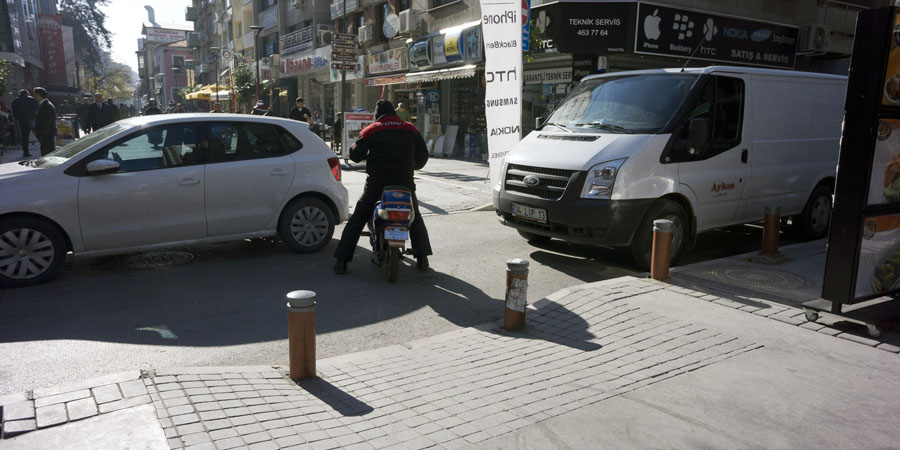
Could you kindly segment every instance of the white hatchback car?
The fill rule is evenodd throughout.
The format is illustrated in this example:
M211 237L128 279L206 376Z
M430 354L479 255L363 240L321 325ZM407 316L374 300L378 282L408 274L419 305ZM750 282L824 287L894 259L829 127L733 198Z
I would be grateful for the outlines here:
M169 114L120 120L38 159L0 165L0 286L14 287L38 284L54 278L63 267L67 251L83 257L277 235L290 249L302 253L318 251L330 241L336 224L348 218L348 192L341 182L339 159L304 123L284 119L234 114Z

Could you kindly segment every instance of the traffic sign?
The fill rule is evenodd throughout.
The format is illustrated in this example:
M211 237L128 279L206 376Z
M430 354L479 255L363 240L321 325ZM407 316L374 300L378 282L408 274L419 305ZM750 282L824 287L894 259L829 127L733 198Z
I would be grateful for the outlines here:
M338 62L342 61L349 62L357 62L357 57L356 53L352 52L333 51L331 54L331 60Z
M355 50L358 48L358 44L354 43L349 44L345 43L336 42L332 42L332 48L336 50Z
M335 70L349 70L354 71L358 70L358 64L342 63L331 63L331 68Z
M333 40L343 40L356 41L358 38L358 36L354 34L344 33L333 33L332 36Z

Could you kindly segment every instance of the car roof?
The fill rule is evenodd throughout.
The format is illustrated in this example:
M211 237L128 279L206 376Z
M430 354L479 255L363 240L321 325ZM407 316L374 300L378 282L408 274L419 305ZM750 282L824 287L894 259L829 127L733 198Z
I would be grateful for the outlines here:
M172 113L170 114L164 114L148 115L123 119L118 122L122 124L141 127L146 126L189 121L193 122L208 121L238 121L249 122L272 123L291 126L295 125L308 126L305 122L276 117L243 114L223 113Z
M585 80L605 77L608 76L616 76L634 74L674 74L678 73L695 74L709 74L715 72L768 75L772 75L802 78L814 78L836 80L847 80L847 76L820 73L797 71L762 68L719 65L715 66L688 68L670 68L641 70L620 72L613 72L588 76L583 79Z

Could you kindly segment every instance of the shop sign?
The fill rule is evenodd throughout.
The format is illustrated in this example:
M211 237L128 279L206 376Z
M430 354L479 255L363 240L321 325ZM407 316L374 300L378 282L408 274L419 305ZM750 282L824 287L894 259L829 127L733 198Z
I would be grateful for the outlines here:
M277 5L266 10L259 14L260 24L263 28L263 29L267 29L275 27L278 25Z
M331 53L331 57L332 61L337 62L355 62L357 58L357 54L355 52L351 52L334 50Z
M407 52L405 48L396 48L384 52L368 55L367 59L368 67L368 73L373 74L395 72L408 70L407 56Z
M426 68L432 64L429 51L430 39L423 39L418 41L411 43L409 47L409 62L410 66L422 69Z
M281 72L285 75L289 75L307 72L328 67L327 51L331 49L325 47L297 55L281 55Z
M524 72L524 85L547 84L556 84L561 83L568 84L572 82L572 70L568 68L554 68L550 69L528 70Z
M530 14L531 0L522 0L522 20L523 24L522 29L522 51L530 51L530 28L531 20Z
M574 54L572 62L572 81L576 83L585 77L594 74L601 73L598 68L599 66L599 57L595 55L584 55Z
M686 58L694 55L693 59L729 62L742 64L786 68L794 68L798 37L798 29L793 27L690 10L665 7L641 2L638 6L636 35L634 53L672 56Z
M346 2L346 9L348 13L356 11L359 7L359 0L345 0Z
M444 36L444 56L447 62L454 62L463 60L462 50L460 43L461 32L455 32Z
M145 28L146 37L145 43L153 43L160 42L164 43L180 41L185 39L185 31L182 30L159 28L149 28Z
M444 39L443 35L431 37L431 65L436 66L440 66L446 64Z
M589 49L596 54L611 54L624 53L631 49L629 37L633 35L631 22L635 9L635 4L631 2L555 2L532 7L533 26L531 33L537 41L552 40L552 47L561 52L568 53L582 52ZM533 50L550 53L544 49L538 48Z
M365 55L358 55L356 63L347 63L346 68L344 69L335 69L333 66L337 63L333 63L330 72L330 82L337 82L341 81L341 72L346 70L346 80L360 79L365 77Z
M314 30L312 26L310 26L285 35L280 40L281 49L280 53L284 55L298 52L308 50L314 46Z
M49 84L61 86L67 86L67 69L64 49L60 16L56 14L38 14L38 23L42 53L42 60L44 65L43 80Z
M388 76L375 78L371 78L367 79L367 86L381 86L388 85L401 84L406 82L406 75L401 74L401 75Z
M330 4L330 9L331 19L335 19L339 18L343 16L343 12L344 4L343 0L338 0Z

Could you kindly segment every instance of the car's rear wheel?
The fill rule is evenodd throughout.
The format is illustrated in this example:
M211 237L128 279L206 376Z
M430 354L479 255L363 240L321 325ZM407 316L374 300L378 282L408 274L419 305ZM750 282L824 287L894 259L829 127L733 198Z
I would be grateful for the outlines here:
M11 288L29 286L46 282L56 277L64 267L66 251L65 240L56 227L44 220L28 217L16 217L0 220L0 286Z
M293 201L286 206L281 216L278 227L278 234L280 238L289 248L299 253L308 253L315 252L326 246L333 236L335 225L334 215L330 208L321 200L310 197L303 197Z
M813 191L800 215L795 217L794 229L792 230L797 238L805 241L820 239L826 237L831 214L832 198L832 191L827 185L819 185Z
M656 202L647 213L635 233L631 246L631 253L638 266L643 270L650 270L652 252L653 230L653 221L659 219L667 219L673 221L672 234L672 240L670 250L670 264L674 265L680 257L683 250L686 236L687 225L686 214L683 207L675 201L664 199Z

